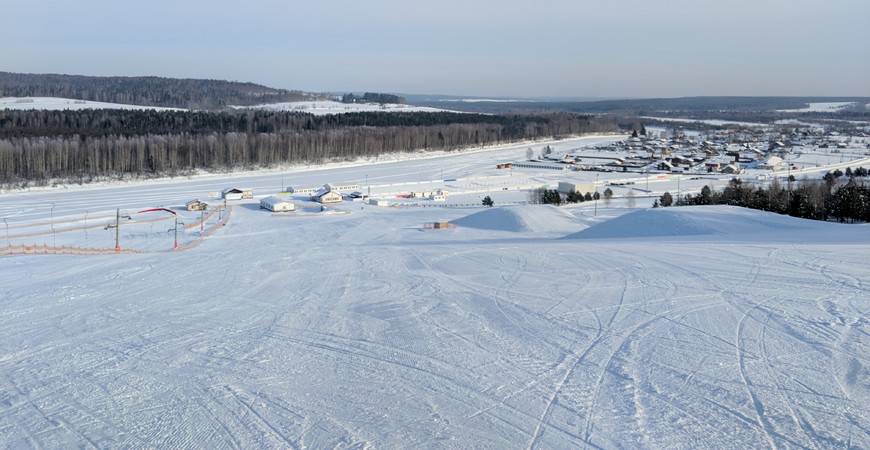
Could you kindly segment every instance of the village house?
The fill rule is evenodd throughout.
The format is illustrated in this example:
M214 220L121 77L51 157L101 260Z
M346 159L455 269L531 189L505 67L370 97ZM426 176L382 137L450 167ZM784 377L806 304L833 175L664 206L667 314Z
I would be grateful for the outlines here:
M317 193L312 196L311 200L318 202L322 204L333 203L340 203L343 199L342 195L338 192L330 189L324 189Z
M186 209L189 211L202 211L206 210L208 205L204 202L202 202L197 199L186 202Z
M246 188L238 188L233 187L222 190L221 197L226 200L232 200L253 199L253 190Z

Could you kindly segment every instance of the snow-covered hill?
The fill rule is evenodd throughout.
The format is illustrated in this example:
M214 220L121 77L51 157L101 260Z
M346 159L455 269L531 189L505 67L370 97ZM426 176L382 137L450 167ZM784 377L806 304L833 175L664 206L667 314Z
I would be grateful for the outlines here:
M54 97L0 97L0 110L4 109L17 110L72 110L95 109L114 109L137 110L155 110L159 111L176 110L182 110L178 108L172 108L148 106L109 103Z
M460 227L487 230L517 232L556 233L561 232L576 231L579 227L576 222L576 218L565 210L549 205L538 205L534 206L522 206L489 208L452 221Z
M778 112L805 113L803 112L836 112L855 104L855 102L814 102L807 105L809 106L798 109L792 109L778 110Z
M661 208L636 211L567 236L570 239L643 239L654 238L666 241L695 239L693 240L787 242L799 241L820 242L870 240L870 225L850 225L821 222L731 206L701 206L688 208Z
M372 111L385 112L442 112L446 110L436 108L399 104L354 103L345 103L327 100L322 100L318 101L309 101L276 103L259 105L247 107L239 106L234 106L231 108L240 109L257 109L275 111L292 111L309 113L317 115L338 114L354 112L368 112Z
M307 207L292 215L273 215L246 203L234 205L230 223L193 250L166 253L172 239L168 222L124 224L120 239L128 245L149 241L148 253L128 255L0 257L0 447L68 447L497 448L753 448L764 447L865 448L870 446L870 389L868 385L870 249L864 227L821 223L804 226L760 212L718 207L633 212L588 228L583 239L559 239L551 227L581 230L591 214L586 204L572 213L540 206L480 210L376 208L349 202L331 207L327 215ZM112 228L59 234L59 238L93 246L113 238ZM737 242L728 235L768 233L775 228L778 242ZM449 230L425 230L422 224L442 219L466 224ZM807 230L840 234L840 242L817 242ZM662 242L660 237L694 233L706 239ZM196 238L198 227L182 230L184 239ZM196 216L184 212L183 222L195 225Z

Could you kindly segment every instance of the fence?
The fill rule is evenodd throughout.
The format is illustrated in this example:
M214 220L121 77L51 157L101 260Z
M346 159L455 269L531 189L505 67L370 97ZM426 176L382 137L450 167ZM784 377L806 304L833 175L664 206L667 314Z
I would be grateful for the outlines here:
M27 255L105 255L123 253L129 254L134 253L143 253L142 251L131 249L125 249L117 250L113 248L91 248L72 246L49 246L44 244L42 245L13 245L0 248L0 256Z
M69 245L57 246L50 246L46 244L21 245L17 244L0 247L0 256L41 255L99 255L122 254L141 254L150 252L131 248L122 248L118 250L113 247L82 247ZM196 247L202 243L204 239L212 235L227 224L231 216L232 207L228 206L224 211L220 219L206 228L196 239L180 245L176 249L164 251L185 251ZM205 222L219 210L215 208L205 215L203 219ZM200 227L200 220L185 226L185 229ZM152 222L157 220L150 220L145 222Z

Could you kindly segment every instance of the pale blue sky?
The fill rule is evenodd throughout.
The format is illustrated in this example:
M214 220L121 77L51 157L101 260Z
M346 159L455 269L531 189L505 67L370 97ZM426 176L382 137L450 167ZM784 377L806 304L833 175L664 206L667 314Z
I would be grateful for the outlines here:
M0 70L98 75L155 75L252 81L279 87L317 91L370 90L394 92L492 96L650 97L700 95L870 95L870 0L572 0L449 0L427 1L374 0L246 1L212 0L0 0Z

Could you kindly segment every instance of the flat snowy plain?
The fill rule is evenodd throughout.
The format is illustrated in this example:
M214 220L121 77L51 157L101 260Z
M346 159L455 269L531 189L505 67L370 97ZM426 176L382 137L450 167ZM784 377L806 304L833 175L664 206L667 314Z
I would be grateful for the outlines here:
M572 208L522 206L488 209L430 208L379 208L346 201L321 215L305 204L297 214L273 215L250 203L236 203L228 224L192 250L171 252L166 226L122 226L122 242L148 242L145 253L97 256L0 256L0 447L398 448L870 448L869 226L811 222L736 208L629 209L614 201L611 205L584 203ZM3 214L22 212L17 221L45 222L47 201L78 215L85 208L168 206L238 180L277 187L279 174L260 177L198 180L0 196ZM524 151L524 146L495 152L288 175L288 185L381 176L384 181L428 179L445 168L456 176ZM112 230L95 229L87 240L110 244ZM58 233L58 241L82 245L82 232ZM451 220L455 228L428 231L423 224Z

